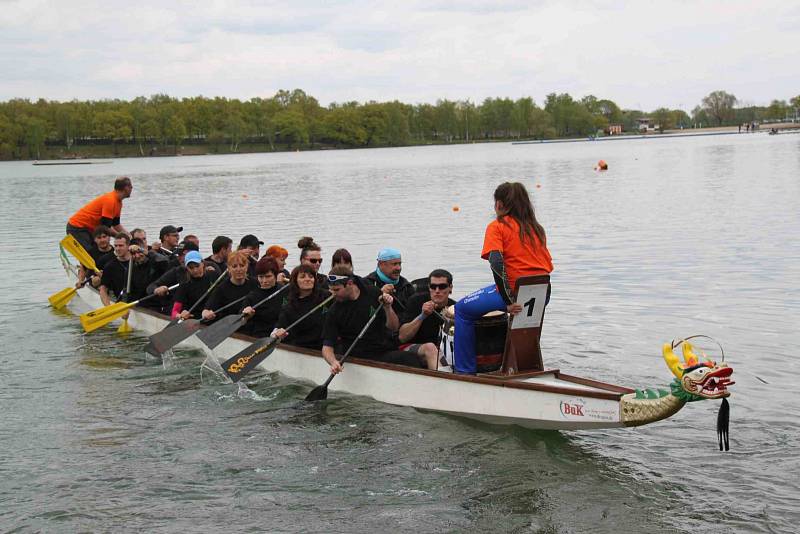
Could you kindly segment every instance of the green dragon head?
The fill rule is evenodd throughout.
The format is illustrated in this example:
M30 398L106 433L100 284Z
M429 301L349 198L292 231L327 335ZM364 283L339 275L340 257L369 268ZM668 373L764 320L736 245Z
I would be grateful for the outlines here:
M688 402L706 399L718 399L728 397L730 393L727 388L734 383L731 379L733 369L723 362L718 364L708 358L702 361L694 354L692 345L684 339L683 343L683 354L685 363L681 363L678 356L674 353L672 344L665 343L662 350L665 361L676 378L670 385L672 394Z

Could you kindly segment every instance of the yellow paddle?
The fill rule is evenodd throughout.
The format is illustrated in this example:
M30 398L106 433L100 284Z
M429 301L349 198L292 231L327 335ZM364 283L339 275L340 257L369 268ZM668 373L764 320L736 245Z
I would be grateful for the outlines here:
M68 235L60 242L62 247L73 255L84 267L95 271L99 271L92 257L76 239L72 235ZM74 287L67 287L50 296L48 300L55 309L63 309L75 295L78 290Z
M98 272L99 270L97 267L93 258L77 240L71 235L66 235L60 242L61 246L71 254L86 268Z
M82 314L80 318L81 323L87 333L91 332L123 316L129 309L138 304L158 295L154 293L131 303L123 302L119 302ZM169 291L177 288L180 284L176 284L169 287Z

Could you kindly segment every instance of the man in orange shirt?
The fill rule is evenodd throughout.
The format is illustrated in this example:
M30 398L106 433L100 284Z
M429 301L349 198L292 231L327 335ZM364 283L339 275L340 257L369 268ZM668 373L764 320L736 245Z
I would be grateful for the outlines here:
M87 251L92 247L93 240L92 235L95 228L100 225L106 226L117 232L127 232L120 222L121 213L123 200L130 197L132 190L131 180L126 176L115 179L114 190L97 197L78 210L68 221L66 228L66 233L75 237Z

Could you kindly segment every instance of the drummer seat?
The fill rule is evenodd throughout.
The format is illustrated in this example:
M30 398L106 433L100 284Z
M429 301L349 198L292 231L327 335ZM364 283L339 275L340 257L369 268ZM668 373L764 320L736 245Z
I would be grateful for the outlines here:
M522 276L517 280L515 295L516 301L523 305L523 311L509 322L502 365L499 373L505 375L539 371L544 371L540 345L540 340L543 321L546 297L549 293L550 275Z

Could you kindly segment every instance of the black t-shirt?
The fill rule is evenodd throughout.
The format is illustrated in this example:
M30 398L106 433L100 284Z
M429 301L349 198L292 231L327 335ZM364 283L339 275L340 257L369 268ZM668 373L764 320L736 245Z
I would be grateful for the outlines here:
M203 308L213 311L218 309L242 297L246 296L258 287L255 281L249 278L241 285L234 285L229 278L220 283L207 300ZM244 305L241 303L230 307L217 314L216 319L219 319L228 315L241 313L240 312Z
M104 266L115 257L114 251L113 247L109 247L109 249L105 251L99 250L95 244L89 251L89 253L94 260L96 265L99 270L103 270Z
M323 326L330 305L326 305L309 316L289 330L284 342L291 345L319 350L322 345ZM305 297L287 301L282 308L276 326L278 328L285 328L291 325L331 295L325 290L319 290Z
M247 334L259 338L269 336L275 326L278 319L283 302L288 290L287 288L279 294L260 304L255 310L254 316L249 319L241 331ZM249 306L253 306L278 291L285 287L276 285L268 289L263 289L259 287L249 293L243 302L243 307Z
M434 313L425 318L415 336L406 343L422 344L430 342L435 343L439 343L439 331L443 321ZM406 311L400 319L401 325L411 322L422 313L422 307L424 303L430 301L430 295L427 293L417 293L408 301ZM447 306L455 304L454 300L448 298Z
M415 294L416 290L412 284L405 278L400 276L398 283L394 285L395 290L394 295L394 301L392 306L399 318L404 313L410 298ZM363 278L364 281L380 289L386 284L380 279L375 271Z
M216 272L215 276L218 276L224 273L227 269L227 263L223 261L224 262L218 262L211 256L204 258L204 263L205 261L206 266L210 265L216 268Z
M148 259L148 262L150 271L146 288L146 293L149 295L153 294L156 288L163 286L170 287L176 284L183 284L189 281L189 276L187 271L181 266L174 267L164 271L168 266L167 262ZM154 297L142 304L147 307L158 311L162 313L171 313L172 307L177 290L174 290L166 295Z
M129 261L121 261L115 256L113 260L109 261L106 265L101 278L101 285L103 285L114 294L118 301L127 288L128 269ZM132 302L140 299L147 295L146 290L151 275L149 261L142 265L134 263L131 279L131 286L130 293L122 298L127 302Z
M182 303L182 310L188 310L193 307L209 288L216 278L214 272L204 272L203 276L199 278L190 277L188 281L182 284L176 291L174 301ZM197 310L201 309L202 303L191 313L196 317L200 315Z
M108 291L118 300L126 288L128 267L129 263L128 260L122 261L115 257L106 263L103 269L103 273L101 279L101 286L105 286Z
M375 357L388 351L397 349L397 345L393 340L391 333L386 327L386 314L381 304L378 300L381 294L381 290L373 286L364 284L359 279L355 280L361 291L357 300L335 301L328 312L323 333L323 344L329 346L336 347L340 345L342 352L346 351L354 341L369 320L373 312L378 308L377 315L369 328L351 351L354 356Z

